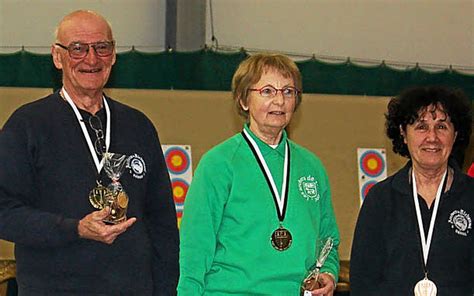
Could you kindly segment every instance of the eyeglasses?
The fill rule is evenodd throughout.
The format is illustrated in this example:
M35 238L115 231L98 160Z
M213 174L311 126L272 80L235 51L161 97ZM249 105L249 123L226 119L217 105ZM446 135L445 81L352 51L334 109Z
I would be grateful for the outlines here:
M278 89L270 85L268 85L258 89L254 88L250 88L249 91L258 91L261 96L265 98L273 98L279 93L277 92L281 92L284 98L293 98L297 96L300 92L297 88L290 86L284 87L280 89Z
M106 148L104 138L104 134L103 130L102 123L99 117L95 115L91 115L88 120L90 126L94 131L96 135L96 139L94 143L94 146L96 151L98 155L102 155L106 152Z
M67 50L71 58L76 59L81 59L86 57L91 47L95 50L96 54L100 57L106 57L112 55L114 51L114 45L115 45L114 41L101 41L103 42L87 43L74 42L66 46L59 43L55 43L55 45Z

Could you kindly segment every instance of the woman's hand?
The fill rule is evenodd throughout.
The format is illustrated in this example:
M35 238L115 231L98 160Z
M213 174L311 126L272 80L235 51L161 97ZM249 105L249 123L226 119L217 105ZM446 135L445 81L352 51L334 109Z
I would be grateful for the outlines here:
M321 285L321 287L312 291L311 292L313 296L333 296L334 290L335 292L335 287L336 285L333 277L329 274L325 273L321 273L318 280Z

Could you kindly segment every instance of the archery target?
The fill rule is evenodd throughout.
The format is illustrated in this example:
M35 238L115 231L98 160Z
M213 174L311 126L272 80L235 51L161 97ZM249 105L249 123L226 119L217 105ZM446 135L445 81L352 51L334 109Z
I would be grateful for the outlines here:
M171 180L173 193L173 198L175 202L176 205L180 204L180 205L184 204L185 197L186 197L189 186L189 185L185 180L177 178Z
M167 166L170 172L174 174L182 174L186 172L189 168L190 164L190 155L188 151L178 146L174 146L169 148L165 153L165 158Z
M361 197L362 195L364 199L365 197L369 191L377 182L378 181L372 180L369 181L364 183L361 190Z
M368 177L375 178L381 175L385 171L385 167L384 152L382 156L381 152L373 150L368 150L361 155L360 160L360 164L359 164L363 174L367 175Z
M170 177L177 218L178 226L179 228L184 208L184 204L188 190L192 180L192 174L191 147L188 145L162 145L165 160Z
M386 160L386 156L385 149L377 149L357 148L358 160L359 189L360 204L362 204L365 197L371 188L378 182L386 178L387 174Z

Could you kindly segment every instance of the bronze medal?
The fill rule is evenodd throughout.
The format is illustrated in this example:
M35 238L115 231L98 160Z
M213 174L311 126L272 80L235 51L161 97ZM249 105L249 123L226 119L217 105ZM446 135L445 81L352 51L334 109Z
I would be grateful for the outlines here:
M290 181L290 151L288 141L285 141L285 154L283 164L283 177L281 187L281 194L278 190L275 184L273 176L257 144L245 128L242 132L243 139L245 139L259 166L264 176L273 198L275 204L276 210L280 223L280 227L273 232L271 236L271 243L274 248L279 251L283 251L289 248L292 242L292 236L288 229L284 228L282 224L284 220L286 212L288 197L288 188Z
M290 232L285 227L281 226L273 232L271 237L271 241L272 245L276 250L281 251L287 250L291 245L292 241L292 237Z
M102 209L105 207L106 203L107 197L111 195L112 193L110 190L98 182L97 181L97 186L92 189L89 194L89 200L92 206L97 209Z

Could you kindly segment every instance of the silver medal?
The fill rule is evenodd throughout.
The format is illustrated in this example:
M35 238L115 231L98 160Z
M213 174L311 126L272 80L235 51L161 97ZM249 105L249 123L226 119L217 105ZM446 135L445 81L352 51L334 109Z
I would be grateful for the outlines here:
M437 294L437 288L434 282L425 277L424 279L419 281L415 286L414 291L414 295L417 296L436 296Z

